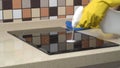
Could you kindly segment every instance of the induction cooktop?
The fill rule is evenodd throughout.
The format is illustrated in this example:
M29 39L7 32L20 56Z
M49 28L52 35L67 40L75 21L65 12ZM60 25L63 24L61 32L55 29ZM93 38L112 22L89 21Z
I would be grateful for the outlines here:
M64 53L72 52L81 51L94 49L105 48L110 47L119 46L118 44L111 42L105 41L101 39L88 35L78 32L75 32L74 35L74 39L77 41L73 43L66 42L66 41L71 39L72 32L69 30L64 29L66 28L59 27L56 27L52 28L47 28L35 29L25 30L9 31L7 32L14 36L24 41L34 47L50 55Z

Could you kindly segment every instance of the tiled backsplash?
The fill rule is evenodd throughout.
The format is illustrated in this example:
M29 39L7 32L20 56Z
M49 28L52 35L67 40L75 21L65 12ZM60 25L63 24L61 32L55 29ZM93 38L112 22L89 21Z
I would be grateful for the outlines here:
M90 0L0 0L0 22L14 22L15 20L28 21L32 21L34 19L40 19L38 20L47 19L51 19L66 18L70 18L72 17L74 12L77 7L83 5L87 5L89 1Z

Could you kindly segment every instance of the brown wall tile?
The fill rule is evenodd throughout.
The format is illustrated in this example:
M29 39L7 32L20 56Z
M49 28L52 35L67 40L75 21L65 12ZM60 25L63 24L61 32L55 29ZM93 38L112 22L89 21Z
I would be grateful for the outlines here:
M68 15L72 15L74 11L73 6L67 6L66 9L66 14Z
M42 17L49 16L49 8L41 8L41 15Z
M23 18L31 18L31 9L24 9L22 10L23 14Z
M73 1L75 0L66 0L66 6L73 6L74 1L73 3Z
M21 8L22 0L13 0L13 9L16 9Z

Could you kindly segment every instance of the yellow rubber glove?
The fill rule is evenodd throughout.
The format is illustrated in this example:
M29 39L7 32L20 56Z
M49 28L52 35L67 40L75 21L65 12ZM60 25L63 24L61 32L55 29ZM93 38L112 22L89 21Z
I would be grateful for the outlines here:
M84 9L82 15L82 16L79 22L76 27L79 28L81 27L86 28L94 28L99 27L99 23L100 23L105 14L105 13L109 7L114 7L120 5L120 0L92 0Z

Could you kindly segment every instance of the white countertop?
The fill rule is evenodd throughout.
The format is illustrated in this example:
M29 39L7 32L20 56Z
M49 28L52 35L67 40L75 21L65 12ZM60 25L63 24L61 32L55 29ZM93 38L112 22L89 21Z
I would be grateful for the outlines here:
M7 31L19 30L28 29L42 28L53 27L65 27L65 26L64 22L66 21L65 19L62 19L58 20L52 20L31 22L19 23L14 23L0 24L0 68L72 68L85 66L90 65L105 63L116 61L119 61L120 59L120 46L116 47L107 48L91 50L75 52L61 54L53 55L48 55L37 49L24 42L13 36L7 33ZM80 31L90 35L102 38L103 39L114 42L120 44L120 37L112 35L107 35L102 33L100 29L92 29L88 30Z

